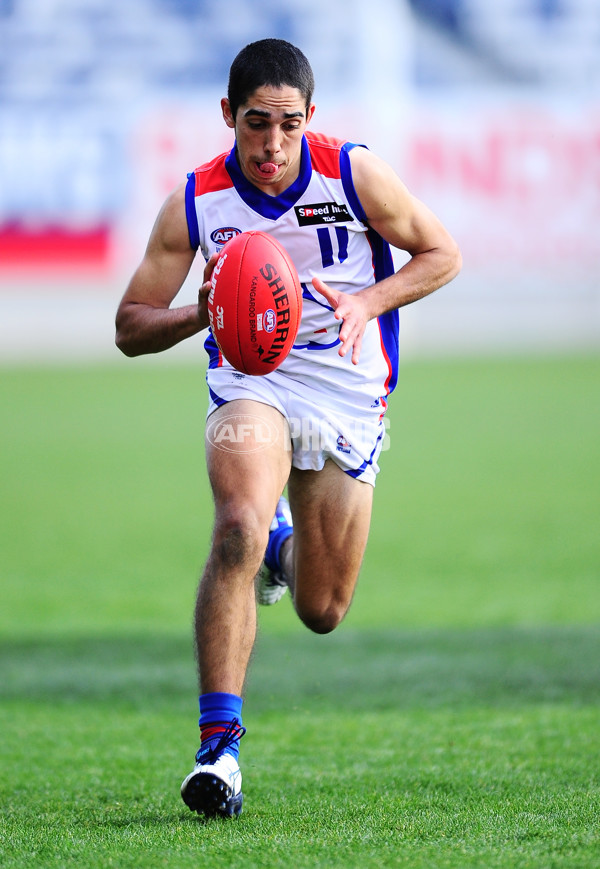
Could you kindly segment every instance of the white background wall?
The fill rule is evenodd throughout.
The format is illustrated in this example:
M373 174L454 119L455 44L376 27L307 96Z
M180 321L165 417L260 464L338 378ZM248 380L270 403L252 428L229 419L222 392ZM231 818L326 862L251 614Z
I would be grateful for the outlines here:
M459 241L465 258L463 273L453 284L402 313L404 355L538 350L597 347L600 342L600 8L589 0L499 0L494 5L478 0L413 0L348 0L227 3L227 11L203 0L14 0L0 9L0 194L0 359L119 358L113 344L113 310L140 257L160 203L186 172L232 143L218 111L230 61L243 44L268 35L284 36L301 45L314 66L317 82L314 128L368 144L394 166L411 189L440 215ZM107 228L108 247L105 259L58 265L41 256L35 234L57 228L79 232L99 226ZM32 242L21 257L10 255L14 227ZM181 295L181 302L193 298L202 268L198 263ZM171 352L172 358L203 354L197 339Z

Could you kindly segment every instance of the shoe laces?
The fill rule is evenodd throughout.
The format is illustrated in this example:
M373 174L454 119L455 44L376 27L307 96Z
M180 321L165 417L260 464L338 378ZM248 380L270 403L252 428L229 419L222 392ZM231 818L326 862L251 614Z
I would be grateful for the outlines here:
M270 570L268 578L266 584L267 587L287 587L287 584L285 580L281 571L274 571Z
M201 746L196 755L196 762L213 764L224 751L242 738L246 732L246 728L239 724L239 718L234 718L227 726L217 742L214 746L207 745L205 748Z

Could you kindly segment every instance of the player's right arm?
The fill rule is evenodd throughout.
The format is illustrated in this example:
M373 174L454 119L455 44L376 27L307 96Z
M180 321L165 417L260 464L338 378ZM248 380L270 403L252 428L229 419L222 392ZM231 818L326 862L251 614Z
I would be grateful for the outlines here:
M185 183L168 196L153 227L144 257L134 274L119 305L116 317L116 344L126 356L135 356L160 352L199 332L208 325L206 302L210 273L214 264L211 259L205 268L203 285L200 291L198 304L172 308L170 306L185 280L196 253L190 245L185 212Z

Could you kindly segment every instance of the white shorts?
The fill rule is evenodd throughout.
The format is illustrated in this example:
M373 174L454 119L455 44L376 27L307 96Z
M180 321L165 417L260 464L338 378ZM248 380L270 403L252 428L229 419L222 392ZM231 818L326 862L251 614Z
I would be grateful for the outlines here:
M322 381L315 387L275 371L266 376L251 376L241 374L227 365L207 370L210 399L208 417L221 405L237 399L253 400L274 407L286 418L290 431L293 467L303 470L321 470L329 458L350 476L374 486L379 467L377 463L381 450L387 446L385 408L378 400L365 404L364 395L353 397L349 391L334 384L325 392ZM227 439L239 436L239 425L236 429L221 416L218 430L213 431L207 422L207 430L211 441L218 440L221 447L227 449Z

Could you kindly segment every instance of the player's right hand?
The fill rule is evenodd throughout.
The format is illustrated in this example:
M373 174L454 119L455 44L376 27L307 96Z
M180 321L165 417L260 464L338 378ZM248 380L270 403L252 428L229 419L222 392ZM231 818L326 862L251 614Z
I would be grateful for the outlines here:
M312 280L313 287L326 298L334 312L334 317L342 322L339 334L341 345L338 353L342 358L351 350L351 360L354 365L358 365L363 337L367 323L370 318L366 304L360 292L353 295L334 290L319 278L315 276Z
M219 257L219 253L215 252L210 257L205 266L203 274L203 282L199 290L198 297L198 313L200 320L203 324L202 329L209 325L208 308L208 298L211 286L211 279L214 268Z

